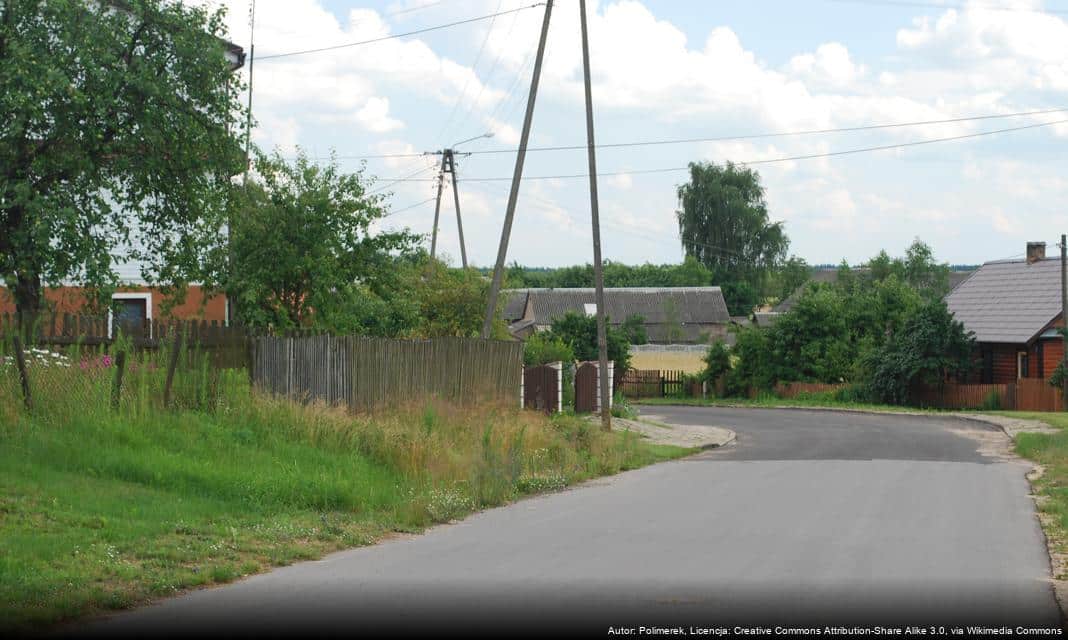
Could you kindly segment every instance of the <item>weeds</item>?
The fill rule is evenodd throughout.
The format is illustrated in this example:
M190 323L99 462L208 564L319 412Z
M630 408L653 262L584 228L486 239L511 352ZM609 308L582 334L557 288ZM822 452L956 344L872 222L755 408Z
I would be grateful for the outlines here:
M554 490L591 477L682 455L686 450L645 445L627 434L605 433L574 415L550 417L504 405L459 406L433 400L358 416L323 404L302 405L251 391L244 371L218 371L194 353L183 355L170 410L162 405L166 353L131 356L118 411L109 404L113 367L97 350L67 352L71 367L33 367L38 401L32 411L22 409L17 376L0 367L0 630L29 629L110 608L125 607L191 587L234 580L239 576L352 545L370 543L388 531L415 531L538 491Z

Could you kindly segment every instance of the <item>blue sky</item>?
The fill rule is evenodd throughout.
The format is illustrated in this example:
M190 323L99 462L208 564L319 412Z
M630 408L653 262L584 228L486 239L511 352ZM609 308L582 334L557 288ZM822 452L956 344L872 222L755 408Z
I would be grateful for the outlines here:
M838 0L718 2L591 0L591 48L598 143L767 133L976 116L1068 107L1068 14L1068 3L997 0L952 3L954 8ZM473 24L364 46L258 62L255 68L256 143L291 155L298 144L315 157L337 152L343 167L379 177L378 185L415 173L411 180L389 185L387 204L399 212L383 223L429 234L433 218L431 158L357 159L361 155L423 152L489 131L496 135L461 147L472 151L512 147L517 142L542 6ZM1026 240L1054 241L1068 226L1068 176L1064 168L1068 123L973 139L833 158L754 165L764 179L771 218L785 221L793 252L813 263L864 260L882 248L897 254L916 236L931 244L939 258L955 263L974 263L1021 254ZM676 262L681 256L674 219L675 191L686 172L625 173L683 166L694 160L745 162L909 142L1068 119L1068 112L866 132L600 150L597 167L605 174L600 181L604 257L622 262ZM256 44L260 55L355 42L528 5L530 0L415 0L355 3L338 0L258 0ZM508 260L551 267L590 260L588 182L584 179L527 180L523 184ZM532 130L532 146L585 143L576 0L556 1L546 63ZM514 156L485 154L462 158L459 176L468 253L475 264L491 264L495 258L509 183L477 180L511 176ZM530 153L524 174L529 177L585 173L585 152L578 151ZM439 244L449 256L459 257L451 193L445 192ZM225 1L234 42L248 45L248 0Z

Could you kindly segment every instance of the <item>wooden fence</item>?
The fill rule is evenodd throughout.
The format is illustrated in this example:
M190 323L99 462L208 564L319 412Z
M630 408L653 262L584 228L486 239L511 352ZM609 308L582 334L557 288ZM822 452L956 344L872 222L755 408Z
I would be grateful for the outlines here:
M457 338L439 338L428 340L396 340L358 337L313 336L309 337L258 337L252 339L252 365L250 373L254 384L263 390L303 401L320 400L334 404L345 404L353 411L367 411L394 403L437 397L463 402L491 399L513 402L521 383L523 346L520 342Z
M917 395L920 406L949 409L993 409L1035 411L1063 411L1062 391L1049 385L1047 380L1036 378L1020 378L1015 383L1001 384L958 384L948 383L939 388L923 389Z
M624 373L620 380L619 387L624 396L631 398L662 397L681 394L685 392L693 392L689 389L684 389L684 381L685 373L680 370L648 370L630 369Z
M223 368L241 368L247 366L248 355L247 344L248 331L244 327L222 326L217 321L173 320L147 320L137 325L124 324L120 329L109 322L109 317L53 313L41 313L33 323L20 323L17 314L0 314L0 345L16 335L21 336L26 345L59 349L78 346L108 349L122 336L136 350L153 350L173 345L176 337L180 334L185 348L210 351L214 365Z

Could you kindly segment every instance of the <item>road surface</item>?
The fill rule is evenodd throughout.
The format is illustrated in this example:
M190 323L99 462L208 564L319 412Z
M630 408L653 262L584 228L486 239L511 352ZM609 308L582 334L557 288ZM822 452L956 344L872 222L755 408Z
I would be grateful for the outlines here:
M77 627L78 631L111 635L146 632L273 633L317 631L430 630L457 634L478 631L524 632L566 628L604 633L611 627L660 624L714 626L740 624L993 624L1058 625L1060 618L1049 580L1049 562L1025 477L1029 466L1010 457L1004 435L979 423L949 418L796 411L655 406L642 411L668 423L723 426L737 431L736 443L683 460L661 464L477 514L461 522L255 576L232 585L197 592Z

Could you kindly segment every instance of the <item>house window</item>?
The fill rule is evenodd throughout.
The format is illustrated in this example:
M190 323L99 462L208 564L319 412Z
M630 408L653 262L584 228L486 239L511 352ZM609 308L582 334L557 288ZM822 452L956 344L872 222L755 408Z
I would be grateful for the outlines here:
M1029 361L1028 353L1024 351L1020 351L1018 354L1018 365L1017 378L1025 378L1029 377L1028 369Z
M1036 345L1036 356L1035 377L1040 378L1045 378L1044 355L1044 342L1038 341Z
M112 296L113 303L111 312L109 316L109 333L114 336L120 331L126 335L135 336L151 337L150 330L145 331L146 322L152 320L152 293L117 293Z

